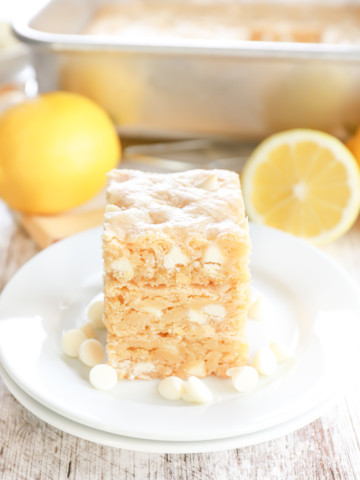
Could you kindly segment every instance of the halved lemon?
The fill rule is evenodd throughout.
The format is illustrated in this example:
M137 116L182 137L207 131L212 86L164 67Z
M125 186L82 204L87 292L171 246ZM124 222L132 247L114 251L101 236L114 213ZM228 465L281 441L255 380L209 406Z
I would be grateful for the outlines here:
M341 141L330 135L316 130L296 129L272 135L262 142L253 152L246 162L242 175L242 186L245 206L250 220L280 229L306 239L317 245L326 243L338 237L350 229L359 214L360 208L360 174L359 167L354 157Z

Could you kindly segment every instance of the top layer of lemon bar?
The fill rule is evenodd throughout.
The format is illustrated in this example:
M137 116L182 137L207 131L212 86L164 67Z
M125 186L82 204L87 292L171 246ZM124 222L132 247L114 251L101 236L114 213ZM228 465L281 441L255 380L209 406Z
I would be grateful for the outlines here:
M224 170L195 170L173 174L158 174L127 170L114 170L109 175L103 242L103 252L105 271L105 302L104 321L108 330L107 354L109 363L117 370L119 378L148 378L178 375L184 378L190 376L225 375L227 368L247 363L247 346L245 327L249 296L249 238L238 175Z
M248 231L239 186L238 174L223 170L196 170L173 174L148 174L144 172L125 170L115 170L110 174L107 195L108 204L105 216L104 248L105 272L115 278L120 285L129 281L151 285L222 283L226 281L236 281L248 275L247 267Z

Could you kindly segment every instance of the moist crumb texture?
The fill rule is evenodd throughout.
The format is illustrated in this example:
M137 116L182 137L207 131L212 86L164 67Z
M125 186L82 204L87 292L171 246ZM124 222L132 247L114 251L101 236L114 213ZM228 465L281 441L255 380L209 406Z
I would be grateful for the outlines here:
M210 375L225 376L227 368L246 364L248 352L245 329L250 293L249 255L250 245L247 220L245 216L238 174L223 170L194 170L171 174L148 173L134 170L114 170L108 174L107 201L103 236L104 282L104 322L108 331L107 346L108 363L116 369L119 378L161 378L171 375L187 378L192 375L203 377Z

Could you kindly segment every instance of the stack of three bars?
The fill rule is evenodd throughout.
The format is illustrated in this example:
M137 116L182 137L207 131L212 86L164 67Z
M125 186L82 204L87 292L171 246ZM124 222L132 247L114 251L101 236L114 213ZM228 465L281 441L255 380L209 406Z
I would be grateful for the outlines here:
M116 369L119 378L161 378L176 374L184 379L192 375L203 377L213 374L224 377L228 368L247 363L248 346L244 333L250 294L249 257L250 243L238 175L224 170L194 170L173 174L147 173L133 170L115 170L109 173L103 240L104 276L104 322L108 330L107 345L108 363Z

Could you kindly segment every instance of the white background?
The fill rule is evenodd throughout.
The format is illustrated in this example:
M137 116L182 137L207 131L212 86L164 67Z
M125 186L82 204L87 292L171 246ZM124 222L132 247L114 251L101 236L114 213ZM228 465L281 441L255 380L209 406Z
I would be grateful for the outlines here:
M41 6L44 2L44 0L0 0L0 20L5 20L10 21L18 15L30 10L31 11L35 10L39 5Z

